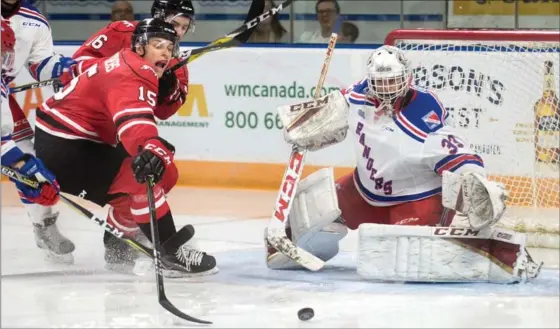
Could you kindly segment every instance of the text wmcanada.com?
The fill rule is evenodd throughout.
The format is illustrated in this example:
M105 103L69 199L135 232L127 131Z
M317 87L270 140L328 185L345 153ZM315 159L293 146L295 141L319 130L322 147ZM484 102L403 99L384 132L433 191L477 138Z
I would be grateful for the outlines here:
M314 97L315 89L317 87L305 87L297 84L295 80L289 85L262 85L256 84L252 85L248 84L239 84L229 85L231 84L224 85L225 94L229 97L243 97L266 98L297 98L306 99ZM321 91L321 96L325 95L335 90L339 90L339 87L323 87Z

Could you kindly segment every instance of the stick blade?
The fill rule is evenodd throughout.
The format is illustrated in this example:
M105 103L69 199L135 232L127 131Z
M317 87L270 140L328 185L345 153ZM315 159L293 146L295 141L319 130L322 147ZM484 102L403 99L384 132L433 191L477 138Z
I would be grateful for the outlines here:
M204 324L212 324L212 322L204 320L199 319L188 315L182 312L178 309L166 298L162 299L160 299L159 304L165 309L176 316L187 321L195 323Z
M272 228L268 227L267 241L276 249L283 254L292 259L309 270L312 271L317 271L323 268L325 264L325 262L301 248L296 246L291 240L287 238L284 228Z

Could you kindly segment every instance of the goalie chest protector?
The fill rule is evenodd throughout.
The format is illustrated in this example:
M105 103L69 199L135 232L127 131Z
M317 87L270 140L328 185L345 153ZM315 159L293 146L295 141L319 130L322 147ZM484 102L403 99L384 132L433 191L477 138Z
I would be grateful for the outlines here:
M353 141L356 157L356 168L354 172L354 179L356 187L364 199L369 203L376 206L388 206L423 199L441 193L441 173L445 170L454 171L467 162L482 166L482 160L469 149L467 143L449 126L444 123L447 116L446 110L433 93L413 86L409 92L410 101L402 108L395 111L387 111L383 108L376 106L376 101L366 94L367 82L365 79L346 90L346 97L351 107L350 113L348 138Z

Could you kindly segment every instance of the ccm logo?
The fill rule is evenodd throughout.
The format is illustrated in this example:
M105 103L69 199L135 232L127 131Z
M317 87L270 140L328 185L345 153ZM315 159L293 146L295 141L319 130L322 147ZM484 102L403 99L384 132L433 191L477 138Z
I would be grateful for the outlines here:
M36 27L40 27L41 25L37 23L31 22L23 22L23 24L21 25L25 26Z
M507 233L498 232L497 234L497 238L505 240L510 240L512 237L512 235Z
M276 207L274 215L280 221L284 222L286 218L286 211L291 203L295 188L296 181L299 175L299 171L301 167L303 158L303 154L299 152L295 152L293 157L290 158L290 161L286 176L282 183L280 196L276 204Z
M477 236L479 232L479 231L474 230L469 228L447 227L439 227L434 229L434 231L433 235L440 236Z
M329 101L328 95L327 95L320 98L306 102L292 105L290 107L290 111L293 112L299 111L303 109L304 110L319 107L326 105Z
M159 146L149 143L145 146L145 149L151 150L158 154L163 158L167 165L170 165L171 163L171 158L166 151L159 147Z
M93 217L94 221L100 226L108 228L114 235L120 238L121 237L124 235L124 232L119 231L118 229L111 224L97 217Z

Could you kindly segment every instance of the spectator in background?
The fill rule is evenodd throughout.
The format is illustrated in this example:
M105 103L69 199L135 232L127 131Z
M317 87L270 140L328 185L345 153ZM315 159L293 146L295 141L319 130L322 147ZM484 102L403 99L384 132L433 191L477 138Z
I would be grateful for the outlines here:
M289 36L285 28L281 24L279 20L278 15L275 15L258 24L248 41L248 42L259 43L276 43L289 42ZM263 13L264 12L268 11L276 5L272 0L266 0L264 9Z
M355 43L355 42L359 35L359 31L358 27L354 24L349 22L343 22L341 26L340 39L341 43Z
M307 31L302 34L298 42L307 43L327 43L339 17L340 13L340 6L336 0L318 0L315 7L318 21L320 26L320 28L314 31Z
M135 20L134 15L133 8L130 2L125 0L116 0L111 9L111 21L113 22L122 20L133 21Z

